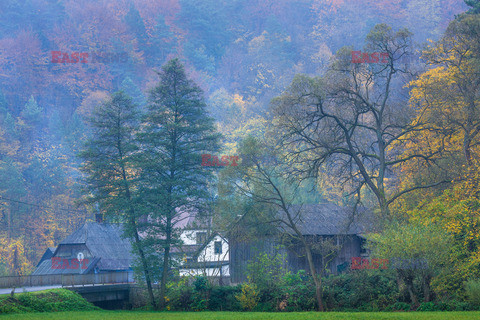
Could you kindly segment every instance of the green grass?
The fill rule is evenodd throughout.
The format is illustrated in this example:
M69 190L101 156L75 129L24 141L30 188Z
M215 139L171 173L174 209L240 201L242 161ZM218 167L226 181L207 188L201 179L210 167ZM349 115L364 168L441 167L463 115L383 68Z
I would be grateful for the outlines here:
M133 319L137 320L150 319L170 319L174 320L183 319L193 320L228 319L266 319L270 320L283 319L293 320L300 319L333 319L337 320L344 319L364 319L368 320L385 319L413 319L417 320L444 319L460 320L465 319L480 319L480 312L400 312L394 313L378 312L366 313L362 312L344 313L337 312L325 313L306 312L298 313L259 313L253 312L249 313L241 312L147 312L125 311L85 311L83 312L36 313L1 315L0 319L24 319L73 320L82 319L95 320L111 320Z

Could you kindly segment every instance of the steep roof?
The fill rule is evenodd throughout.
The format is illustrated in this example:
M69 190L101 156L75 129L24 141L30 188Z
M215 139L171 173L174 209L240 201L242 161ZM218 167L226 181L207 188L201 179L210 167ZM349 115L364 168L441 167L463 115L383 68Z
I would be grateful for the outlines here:
M122 238L122 224L117 224L87 222L80 228L71 234L64 240L59 245L85 244L93 256L101 259L96 266L101 270L125 270L130 268L133 258L131 252L131 245L129 240Z
M178 209L177 214L174 218L172 222L176 228L184 230L191 229L189 230L196 229L206 229L210 228L211 221L211 217L198 214L197 210Z
M56 274L75 274L79 273L83 274L92 272L92 270L96 268L100 271L106 272L111 271L121 271L131 269L133 258L131 252L131 244L129 240L122 237L122 224L115 224L91 222L87 222L71 234L59 244L56 249L49 248L40 261L33 275ZM81 268L70 269L66 267L57 268L52 265L52 258L62 258L58 263L64 263L68 266L72 266L72 261L77 259L75 256L64 256L58 257L60 251L64 251L65 246L75 248L73 255L78 251L88 250L93 257L89 259L85 259L85 265Z
M297 219L297 226L303 235L329 235L352 234L361 234L367 232L371 227L371 214L367 211L363 209L353 214L353 210L351 208L341 207L333 203L320 203L300 206L296 205L290 207L291 212L297 213L300 209L300 213Z
M42 262L46 260L48 260L52 258L56 249L55 247L48 247L45 252L41 258L38 264L37 265L38 268Z
M57 267L52 266L52 259L50 258L39 263L39 264L32 274L33 275L48 275L71 274L85 274L89 273L93 269L100 259L101 258L88 259L87 258L83 265L81 262L76 261L77 267L74 269L70 269L67 267L61 267L65 261L62 260L68 260L67 265L73 265L72 259L60 259L57 263Z

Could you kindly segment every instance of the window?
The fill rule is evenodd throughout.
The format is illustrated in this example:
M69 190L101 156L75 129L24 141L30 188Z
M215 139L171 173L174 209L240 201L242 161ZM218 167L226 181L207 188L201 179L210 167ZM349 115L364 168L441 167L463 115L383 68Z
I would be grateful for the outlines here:
M204 232L197 232L196 235L196 244L201 245L205 243L206 239L206 233Z
M215 241L214 244L214 253L217 254L221 254L222 252L222 242L220 241Z

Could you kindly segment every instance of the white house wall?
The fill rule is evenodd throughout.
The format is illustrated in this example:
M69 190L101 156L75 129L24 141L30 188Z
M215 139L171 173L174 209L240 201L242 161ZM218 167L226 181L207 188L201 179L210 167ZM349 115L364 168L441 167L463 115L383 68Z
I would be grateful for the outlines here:
M220 275L220 268L206 268L202 269L180 269L179 272L180 276L196 276L203 275L201 276L219 277ZM222 271L221 275L225 277L231 276L230 275L229 271L229 267L227 264L226 266L222 266Z
M229 249L227 241L218 235L213 238L201 252L198 257L198 261L200 262L211 261L228 261L229 259ZM222 242L222 253L220 254L215 254L214 249L214 244L217 240Z

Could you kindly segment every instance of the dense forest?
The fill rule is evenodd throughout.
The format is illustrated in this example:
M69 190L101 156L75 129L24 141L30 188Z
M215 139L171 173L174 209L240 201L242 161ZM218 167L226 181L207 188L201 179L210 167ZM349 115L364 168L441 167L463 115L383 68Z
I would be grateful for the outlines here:
M244 190L247 195L258 194L258 186L281 180L280 171L304 178L292 201L296 203L329 200L344 205L372 207L379 218L381 233L372 235L377 253L416 256L429 254L431 265L438 267L423 279L439 293L459 289L463 280L479 274L480 258L478 180L479 103L478 88L479 30L478 3L448 0L348 1L339 0L229 1L197 0L95 0L5 0L0 3L0 210L0 275L29 274L46 248L54 246L87 219L91 219L98 207L81 199L85 190L84 159L78 156L97 132L89 119L98 115L99 106L110 98L135 104L140 113L149 114L158 86L158 76L166 73L165 65L182 64L188 77L203 91L206 109L215 121L216 130L221 134L222 154L245 154L245 168L260 156L288 160L278 165L272 179L258 180L255 172L225 170L220 176L224 189L219 190L219 207L242 201L227 193L229 182L249 175L255 190ZM351 51L389 52L388 64L351 64ZM432 245L444 248L442 256L427 252ZM281 148L272 155L268 144ZM441 268L447 260L452 264L449 269ZM423 237L418 234L432 234L437 237Z

